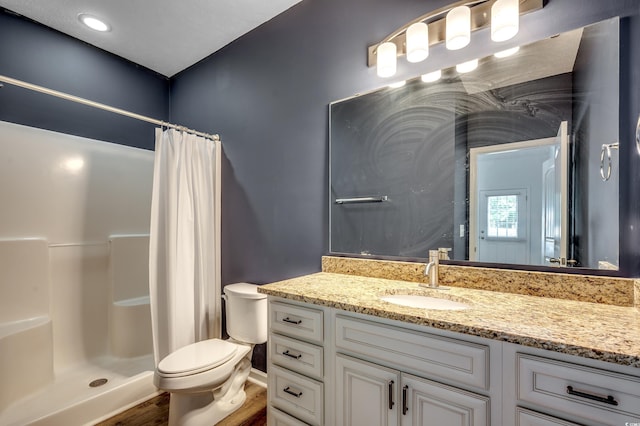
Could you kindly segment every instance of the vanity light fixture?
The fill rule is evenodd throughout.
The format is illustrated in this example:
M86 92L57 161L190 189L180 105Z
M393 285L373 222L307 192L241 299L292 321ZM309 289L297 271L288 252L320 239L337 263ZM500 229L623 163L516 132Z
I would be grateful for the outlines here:
M467 46L471 39L471 9L467 6L460 6L452 9L446 14L446 48L449 50L458 50Z
M496 0L491 9L491 37L493 41L500 42L508 40L514 37L517 33L519 29L519 0Z
M391 42L387 42L381 44L378 48L378 58L377 75L384 78L393 76L396 71L396 63L397 49L395 44Z
M447 49L452 50L462 49L470 43L471 33L476 30L491 26L491 37L493 41L500 42L508 40L518 33L520 15L542 9L544 5L544 0L461 0L421 16L400 27L378 43L368 47L368 67L377 66L377 75L381 77L390 77L395 74L397 57L406 55L408 61L413 63L425 60L429 55L430 46L444 42Z
M456 65L456 71L461 74L465 73L469 73L477 68L479 63L478 59L474 59L474 60L469 61Z
M422 22L418 22L409 26L406 31L406 42L407 60L413 63L420 62L427 58L429 54L429 38L428 25Z
M511 56L515 54L520 50L520 46L516 46L516 47L505 50L498 52L497 52L493 55L497 58L503 58Z
M93 30L101 32L107 32L111 30L111 27L107 23L93 15L85 13L80 13L78 16L78 20L83 24Z
M426 83L429 83L437 81L441 78L442 74L442 70L438 70L436 71L421 75L421 80Z

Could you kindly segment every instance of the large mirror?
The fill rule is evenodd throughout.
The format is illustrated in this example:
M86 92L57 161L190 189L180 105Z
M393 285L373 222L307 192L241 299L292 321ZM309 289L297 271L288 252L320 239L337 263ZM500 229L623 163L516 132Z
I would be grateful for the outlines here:
M618 269L618 172L619 20L615 18L526 45L510 56L481 58L477 69L463 74L454 67L443 69L440 80L430 83L417 76L401 87L387 87L330 104L330 253L425 259L430 248L451 247L450 259L482 262L610 269Z

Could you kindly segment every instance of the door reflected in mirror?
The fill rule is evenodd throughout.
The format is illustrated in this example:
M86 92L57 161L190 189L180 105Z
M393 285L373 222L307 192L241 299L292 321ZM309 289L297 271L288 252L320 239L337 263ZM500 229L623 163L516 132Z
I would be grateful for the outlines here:
M512 56L500 58L493 56L481 59L477 71L459 75L453 67L443 69L441 79L432 83L416 77L400 88L387 88L330 104L330 253L423 259L432 248L451 247L453 260L607 269L618 268L618 151L608 151L611 162L609 180L601 179L601 147L618 141L619 21L615 18L523 46ZM336 199L352 201L336 203Z
M540 265L572 265L575 259L567 259L568 237L567 225L568 181L569 171L567 121L562 121L556 137L527 141L494 145L470 149L470 200L469 205L470 261Z

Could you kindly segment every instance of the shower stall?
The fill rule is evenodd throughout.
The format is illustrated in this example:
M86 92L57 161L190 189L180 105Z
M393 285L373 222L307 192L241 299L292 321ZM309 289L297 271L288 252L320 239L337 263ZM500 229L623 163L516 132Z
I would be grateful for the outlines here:
M148 239L154 156L153 152L4 122L0 122L0 201L0 425L62 425L93 424L156 394L153 378L154 367L150 318L148 280Z

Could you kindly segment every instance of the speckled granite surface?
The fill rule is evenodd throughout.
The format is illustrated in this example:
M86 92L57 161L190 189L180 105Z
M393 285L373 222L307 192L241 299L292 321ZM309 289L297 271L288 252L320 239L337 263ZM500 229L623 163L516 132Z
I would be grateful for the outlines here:
M640 312L635 308L505 293L456 287L451 287L447 290L433 290L422 288L411 282L322 272L262 286L259 292L288 299L437 328L482 337L640 368ZM464 302L470 305L469 309L457 311L441 311L404 307L379 300L379 295L409 292L445 298Z
M444 285L519 294L616 305L621 306L634 306L634 280L623 278L514 270L447 265L440 265L440 282ZM417 282L429 282L424 273L425 263L374 260L368 259L325 256L322 259L322 271L343 274Z

